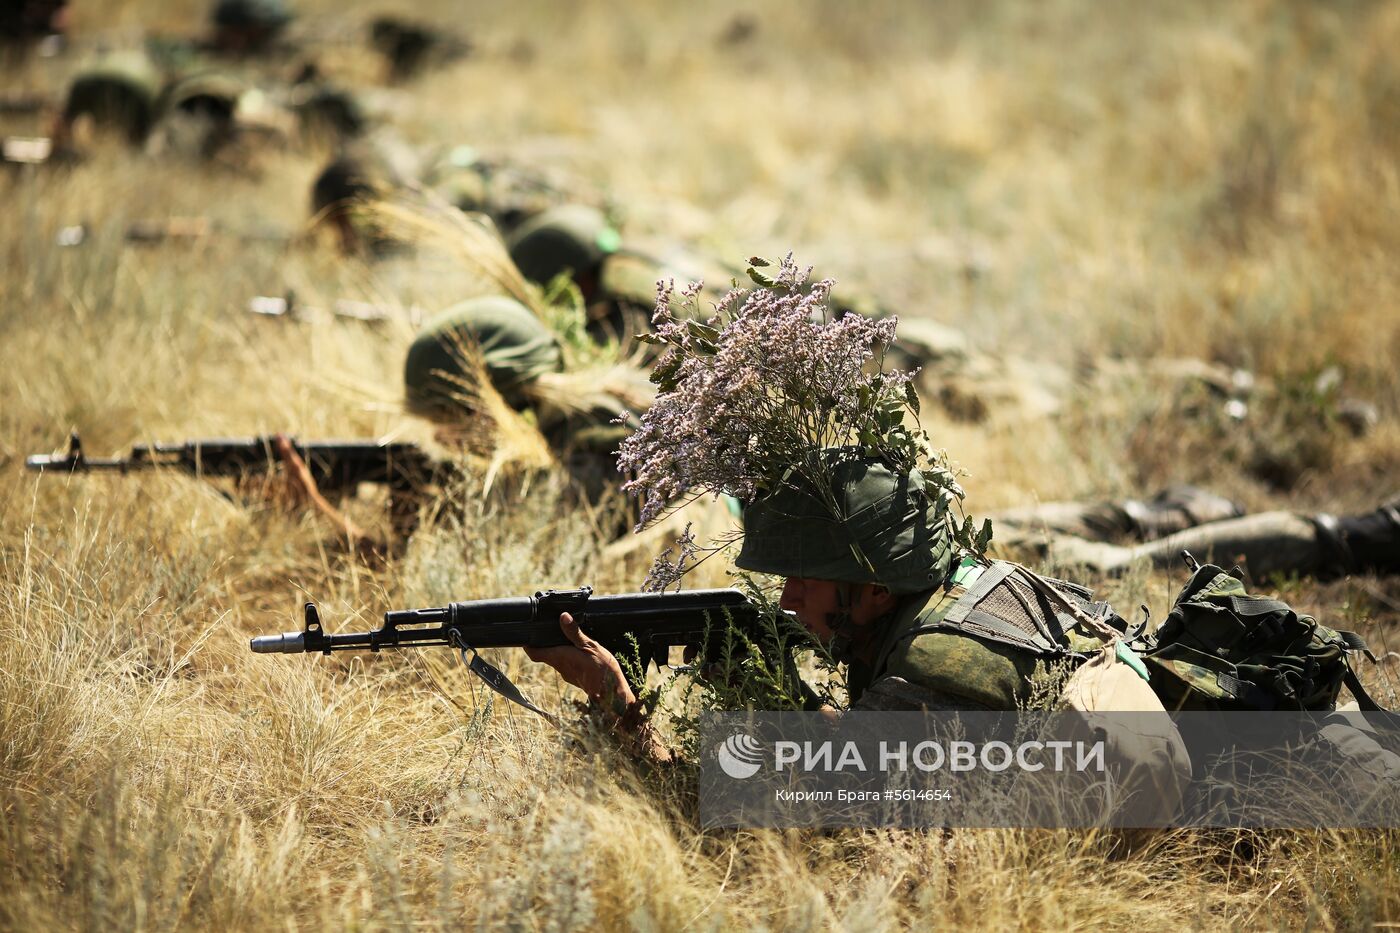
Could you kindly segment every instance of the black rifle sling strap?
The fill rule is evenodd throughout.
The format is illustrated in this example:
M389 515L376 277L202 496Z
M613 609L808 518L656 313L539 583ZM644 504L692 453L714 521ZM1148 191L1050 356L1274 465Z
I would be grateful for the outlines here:
M509 678L505 673L487 661L473 648L462 643L453 630L452 635L454 646L459 649L464 664L492 690L506 699L528 710L538 714L554 725L558 725L556 718L532 702ZM472 656L470 660L466 657L470 650Z

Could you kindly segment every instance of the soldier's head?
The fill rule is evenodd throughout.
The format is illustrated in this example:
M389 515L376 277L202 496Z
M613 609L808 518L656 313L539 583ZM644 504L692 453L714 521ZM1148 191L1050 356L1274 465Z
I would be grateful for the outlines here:
M63 36L67 30L69 15L68 0L8 0L0 9L0 43L7 45L23 46L48 36Z
M207 124L212 128L231 130L240 100L248 90L247 85L236 77L223 71L214 70L189 75L171 83L162 94L159 110L162 122L169 119L193 119Z
M440 33L430 26L394 15L385 15L374 18L370 24L370 41L373 48L385 57L391 80L404 80L414 76L422 70L426 59L433 46L441 41Z
M212 36L209 43L218 50L233 53L249 53L265 50L292 19L292 13L284 0L216 0L211 13Z
M357 224L355 214L363 202L373 196L376 189L372 175L360 160L350 155L342 155L331 162L318 174L312 185L311 212L316 222L327 224L335 230L342 248L346 253L355 252L362 246L361 224Z
M531 219L559 205L565 198L565 193L555 187L539 173L527 167L484 157L470 145L458 145L447 151L432 168L426 180L434 192L463 212L487 214L508 241L520 227Z
M69 86L64 106L54 133L56 143L69 144L75 133L87 128L97 133L109 133L119 136L133 145L141 145L149 135L157 115L157 99L161 83L160 75L150 60L140 53L113 53L102 57L80 71Z
M177 111L185 115L201 117L215 122L231 122L238 105L239 99L247 89L243 82L227 73L215 71L192 75L172 83L162 95L162 114Z
M524 223L514 231L509 240L510 256L526 279L543 285L561 274L568 273L582 291L586 301L595 296L603 261L620 247L620 236L599 210L581 205L567 205L547 210Z
M317 82L306 82L294 91L291 105L300 125L302 133L311 140L345 141L363 135L369 126L370 120L358 96L347 90Z
M875 637L875 624L904 597L932 590L946 579L953 560L953 547L936 516L937 507L918 471L897 471L853 449L842 448L823 451L823 483L817 484L791 475L780 487L748 504L744 511L744 539L736 564L742 569L787 577L781 604L837 653L858 652Z
M500 295L470 299L450 307L426 323L410 346L404 365L405 398L410 411L443 424L473 416L476 382L483 372L503 399L518 410L527 407L526 387L542 374L559 371L563 363L559 343L553 332L529 309L515 300Z
M405 245L387 234L375 220L370 209L372 202L411 182L417 171L413 153L393 140L370 138L346 148L319 173L312 185L311 208L313 219L334 229L345 252L382 256L391 254Z

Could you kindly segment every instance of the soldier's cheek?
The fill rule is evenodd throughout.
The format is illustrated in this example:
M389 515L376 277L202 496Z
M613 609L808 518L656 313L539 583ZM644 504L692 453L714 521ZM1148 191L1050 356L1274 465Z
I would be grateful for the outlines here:
M798 619L805 629L824 643L828 642L833 636L834 632L820 616L803 610L796 610L795 613Z

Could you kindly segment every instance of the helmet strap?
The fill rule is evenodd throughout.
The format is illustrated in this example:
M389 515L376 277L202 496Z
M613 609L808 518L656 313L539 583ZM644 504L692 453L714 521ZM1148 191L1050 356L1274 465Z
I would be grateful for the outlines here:
M855 660L854 651L856 644L862 633L859 627L854 624L851 613L853 604L852 593L853 584L840 582L836 590L838 610L826 616L826 625L834 632L828 648L831 658L840 663L849 663Z

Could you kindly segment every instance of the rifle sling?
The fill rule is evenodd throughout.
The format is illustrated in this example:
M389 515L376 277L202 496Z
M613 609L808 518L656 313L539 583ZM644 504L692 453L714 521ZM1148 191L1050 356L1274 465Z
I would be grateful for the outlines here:
M462 659L470 671L480 678L489 688L506 699L530 711L539 714L553 725L558 726L556 718L533 703L509 678L505 673L487 661L474 649L458 644ZM472 656L471 660L467 661L467 653L470 649Z

